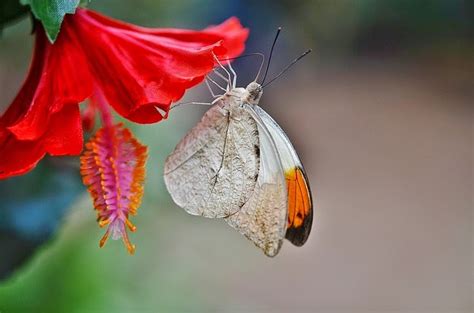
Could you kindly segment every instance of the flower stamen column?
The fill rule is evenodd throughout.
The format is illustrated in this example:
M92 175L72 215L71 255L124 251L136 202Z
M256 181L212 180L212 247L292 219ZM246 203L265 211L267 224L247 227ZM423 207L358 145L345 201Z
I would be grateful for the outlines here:
M116 240L121 238L130 254L134 254L135 246L129 240L127 229L133 232L137 229L129 219L129 215L135 215L142 199L145 174L145 166L147 154L147 148L138 142L127 128L121 123L113 125L113 119L108 105L100 92L95 92L93 100L101 114L103 127L86 143L86 148L81 158L81 174L84 182L94 201L94 206L97 211L97 219L100 227L108 227L99 244L100 248L104 246L109 237Z

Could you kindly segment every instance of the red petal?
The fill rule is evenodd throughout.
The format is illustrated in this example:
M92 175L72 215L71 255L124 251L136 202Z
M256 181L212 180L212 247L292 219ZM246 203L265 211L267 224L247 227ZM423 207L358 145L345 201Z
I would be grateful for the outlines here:
M63 110L53 115L48 126L48 131L42 140L45 151L49 154L54 156L69 155L78 155L81 153L83 145L83 134L81 117L78 105L66 105Z
M24 174L33 168L44 155L45 154L39 143L35 141L18 141L11 133L4 129L0 129L0 179L7 178L11 176Z
M5 113L0 118L0 178L22 174L32 169L46 153L53 155L64 155L79 154L82 148L82 131L78 103L86 98L92 91L92 81L86 60L78 45L74 36L68 29L63 29L54 46L49 43L42 28L36 32L36 39L33 59L28 76L16 97Z
M229 58L231 58L240 55L244 51L245 47L245 42L248 36L248 30L243 28L239 21L236 17L232 17L227 20L221 24L216 26L212 26L205 29L206 32L213 34L217 36L223 36L224 42L224 47L228 50L224 54Z
M47 131L42 137L37 140L32 141L28 140L19 140L12 134L8 130L0 128L0 179L16 175L23 174L32 169L46 153L53 155L76 155L81 152L83 143L81 122L78 105L68 105L62 110L52 115L49 122Z
M105 17L97 13L79 8L74 16L67 16L63 27L73 27L87 48L83 50L87 55L96 81L110 104L123 116L138 123L151 123L159 121L162 117L155 107L168 111L171 103L181 98L185 90L201 82L206 74L212 70L215 64L213 54L232 57L242 52L248 31L241 26L237 19L232 19L221 25L200 31L169 29L150 29L134 26Z
M80 47L76 42L74 35L67 27L63 27L62 32L54 45L49 43L42 29L36 31L36 41L33 61L27 79L17 96L4 115L0 119L0 124L8 128L19 140L35 140L41 137L47 130L51 115L62 110L65 104L79 103L89 96L92 90L92 81L86 60Z

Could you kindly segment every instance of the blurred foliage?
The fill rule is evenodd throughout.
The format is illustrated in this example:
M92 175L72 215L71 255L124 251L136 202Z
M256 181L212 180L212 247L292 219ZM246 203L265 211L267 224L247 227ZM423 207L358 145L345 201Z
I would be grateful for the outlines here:
M3 0L1 1L0 2L0 32L2 31L3 27L15 20L26 14L28 12L28 8L20 4L19 0Z
M78 313L94 311L113 312L131 312L140 309L153 308L154 312L168 311L175 306L181 311L188 311L196 307L203 307L192 295L192 288L187 280L188 272L172 270L179 265L170 260L166 254L160 254L159 242L163 240L164 231L167 226L142 220L139 227L140 236L149 235L149 236L160 235L161 239L155 242L154 246L146 247L139 243L136 257L129 256L120 242L110 241L102 251L98 246L98 227L93 221L89 197L85 197L71 208L73 213L66 222L57 239L42 249L23 271L12 280L0 287L0 311L5 312L59 312ZM186 301L181 300L186 296Z
M137 308L153 308L158 311L181 304L187 310L199 304L193 298L191 286L182 283L187 276L186 272L171 272L162 265L169 263L168 256L160 254L159 246L145 250L144 246L139 244L136 257L129 256L120 242L109 242L103 250L98 248L98 227L90 221L93 215L90 209L90 199L86 197L72 207L73 214L65 224L58 239L43 248L19 276L0 287L0 310L7 312L88 312L92 310L107 308L107 312L130 312ZM154 229L155 224L150 224L143 220L140 224L141 237L146 233L151 236L156 235L163 236L163 226L160 230ZM186 302L179 301L183 295L187 297ZM143 272L143 267L149 268L149 272Z
M21 264L32 254L37 246L50 239L60 225L70 203L82 190L81 183L77 167L71 166L68 158L46 158L33 171L25 175L6 180L0 181L0 197L1 201L0 218L0 245L4 251L9 251L0 257L0 279L8 277L12 269ZM71 158L71 162L77 160Z

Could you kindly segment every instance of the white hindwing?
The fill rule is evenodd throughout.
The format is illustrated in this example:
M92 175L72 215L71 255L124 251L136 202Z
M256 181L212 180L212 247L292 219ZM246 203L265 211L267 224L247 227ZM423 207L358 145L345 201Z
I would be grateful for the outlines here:
M264 123L250 105L245 105L245 107L257 123L260 145L260 167L256 186L253 193L250 198L241 210L225 219L227 223L251 240L257 246L263 250L266 255L270 256L274 256L278 253L285 235L287 224L287 194L286 183L277 147Z
M226 97L208 110L200 121L180 142L166 160L164 172L165 183L175 203L185 209L189 214L200 215L211 218L226 217L235 213L247 202L255 188L260 162L258 149L259 145L259 137L257 131L257 125L254 119L245 108L235 102L232 97Z

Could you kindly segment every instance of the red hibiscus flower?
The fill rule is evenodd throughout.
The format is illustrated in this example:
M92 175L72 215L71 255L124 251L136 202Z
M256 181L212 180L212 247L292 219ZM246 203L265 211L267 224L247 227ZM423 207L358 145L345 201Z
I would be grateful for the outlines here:
M181 98L185 90L199 83L214 67L214 57L235 57L243 51L248 31L242 27L236 18L232 18L220 25L197 31L174 29L153 29L135 26L106 17L90 10L79 8L75 15L66 15L60 34L54 44L49 43L42 29L37 29L33 61L27 78L17 96L0 119L0 179L22 174L32 169L45 154L56 155L78 155L82 149L82 130L78 104L90 96L95 89L102 93L109 104L123 117L138 123L151 123L160 121L163 117L157 107L167 114L171 103Z
M45 154L56 155L79 155L83 147L83 126L90 128L96 111L101 113L103 126L86 145L86 149L81 159L81 172L84 182L93 198L99 225L108 227L100 243L102 247L110 236L114 239L122 238L129 252L133 254L135 247L130 243L126 230L135 231L136 227L129 221L129 216L135 214L142 198L147 148L139 143L124 126L113 122L110 107L129 120L139 123L154 123L166 118L172 102L179 100L187 89L199 83L216 66L216 58L233 58L243 51L248 32L234 17L221 24L199 31L172 29L152 29L135 26L111 19L86 9L77 9L76 13L65 17L61 31L54 44L49 43L41 26L37 22L36 38L33 59L28 76L14 101L0 118L0 179L25 173L32 169ZM79 103L88 98L92 99L81 120Z

